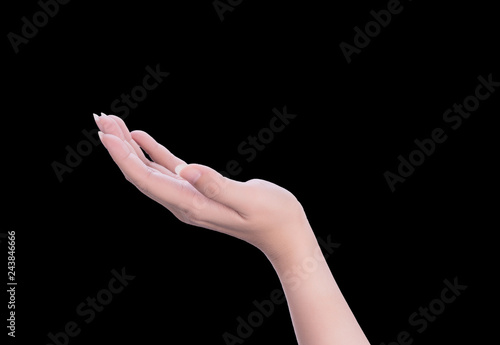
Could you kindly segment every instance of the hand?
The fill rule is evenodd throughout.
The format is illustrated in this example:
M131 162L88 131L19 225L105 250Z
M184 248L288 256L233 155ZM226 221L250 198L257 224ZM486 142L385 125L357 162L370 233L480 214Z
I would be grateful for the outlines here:
M171 211L177 218L185 223L221 232L246 241L257 247L272 260L296 250L298 246L316 243L302 206L290 192L270 182L258 179L254 179L244 182L228 179L209 167L198 164L187 164L157 142L149 135L142 131L134 131L130 133L122 119L116 116L94 115L97 124L102 133L98 133L102 142L128 181L135 185L139 190ZM146 157L141 149L147 153L151 160Z
M367 340L337 285L323 256L300 203L290 192L272 183L257 179L241 182L226 178L209 167L198 164L187 164L175 156L146 133L141 131L129 132L124 122L116 116L95 116L101 140L115 162L129 181L145 194L171 211L177 218L186 223L222 232L249 242L261 250L271 261L282 283L299 345L332 345L336 344L369 345ZM141 149L145 151L152 160L147 159Z

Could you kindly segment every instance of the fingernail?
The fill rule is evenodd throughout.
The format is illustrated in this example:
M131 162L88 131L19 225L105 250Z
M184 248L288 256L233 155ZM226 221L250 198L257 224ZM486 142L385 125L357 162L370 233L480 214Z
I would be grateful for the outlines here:
M94 113L93 112L93 116L94 118L96 123L98 123L100 118L99 117L99 116Z
M183 163L181 164L177 165L175 168L175 172L178 176L180 172L185 166L186 168L187 164Z
M106 117L107 115L102 112L101 111L101 116L102 116Z
M101 141L102 141L103 133L104 132L98 131L98 135Z

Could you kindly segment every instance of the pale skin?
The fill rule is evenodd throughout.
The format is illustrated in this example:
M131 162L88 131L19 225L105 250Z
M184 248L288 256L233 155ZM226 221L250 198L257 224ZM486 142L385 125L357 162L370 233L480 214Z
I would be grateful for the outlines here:
M241 182L229 179L207 166L196 164L187 164L143 131L129 131L122 119L115 115L94 115L102 142L126 178L143 193L165 207L180 220L185 223L224 233L250 243L264 253L276 271L286 296L297 340L300 345L365 345L369 343L342 294L327 264L301 205L291 192L270 182L257 179Z

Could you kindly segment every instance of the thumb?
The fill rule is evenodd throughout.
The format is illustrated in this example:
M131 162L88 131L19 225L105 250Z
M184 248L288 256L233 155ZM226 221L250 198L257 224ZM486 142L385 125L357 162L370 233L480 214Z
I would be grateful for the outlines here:
M202 171L198 168L198 164L180 164L175 167L175 173L180 176L194 186L202 175Z
M238 210L245 206L245 203L248 202L248 193L245 193L246 186L244 183L232 180L225 177L210 167L198 164L180 164L175 168L175 172L181 177L187 181L197 189L202 194L206 197L236 210Z

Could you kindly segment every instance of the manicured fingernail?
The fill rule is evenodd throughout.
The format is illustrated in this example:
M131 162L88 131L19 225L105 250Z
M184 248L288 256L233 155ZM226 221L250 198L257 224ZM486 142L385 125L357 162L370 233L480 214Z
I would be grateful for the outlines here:
M175 168L175 172L178 176L180 172L185 166L186 168L187 164L183 163L181 164L177 165Z
M98 135L101 141L102 141L103 133L104 132L98 131Z
M107 115L102 112L101 111L101 116L102 116L106 117Z
M95 120L96 123L98 123L100 118L99 117L99 116L94 113L93 116Z

